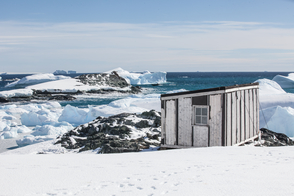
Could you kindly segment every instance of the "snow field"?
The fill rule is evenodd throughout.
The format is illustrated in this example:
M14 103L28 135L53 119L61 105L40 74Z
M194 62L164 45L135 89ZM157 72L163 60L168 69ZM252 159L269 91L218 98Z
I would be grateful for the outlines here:
M10 151L0 155L0 173L1 195L15 196L22 195L98 195L118 195L122 196L143 195L222 195L226 196L247 195L280 195L289 196L294 195L294 147L278 147L270 148L247 146L249 147L213 147L137 153L111 154L103 154L99 156L84 153L78 154L50 154L44 155L40 154L21 156L13 154L7 155ZM35 145L31 145L23 148L30 148ZM18 188L12 188L13 183Z

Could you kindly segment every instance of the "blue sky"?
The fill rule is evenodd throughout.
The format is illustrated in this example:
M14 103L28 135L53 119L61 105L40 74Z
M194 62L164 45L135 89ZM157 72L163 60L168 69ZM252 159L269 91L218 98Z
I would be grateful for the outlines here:
M118 67L131 71L141 71L145 70L156 71L294 71L294 1L286 0L254 0L246 1L210 0L206 1L188 0L151 0L147 1L139 0L80 1L76 0L44 1L30 0L22 1L12 0L8 1L0 0L0 72L52 72L57 69L70 70L75 70L79 72L102 72Z

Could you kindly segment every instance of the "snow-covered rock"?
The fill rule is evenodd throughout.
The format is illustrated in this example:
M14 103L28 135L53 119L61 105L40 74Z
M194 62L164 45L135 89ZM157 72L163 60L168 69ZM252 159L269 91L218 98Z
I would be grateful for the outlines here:
M27 76L21 79L11 83L10 83L5 86L10 88L13 87L24 87L30 85L42 83L50 81L61 80L65 79L69 79L71 77L63 76L56 76L52 74L37 74L33 75Z
M287 74L289 75L287 76L278 75L273 78L273 81L277 82L282 88L294 88L294 73L289 73L291 74Z
M160 133L161 117L159 113L153 110L140 114L124 113L108 117L109 118L99 117L88 123L81 125L57 138L56 144L60 144L67 149L79 149L81 151L94 150L101 147L100 153L136 152L142 149L150 148L151 146L158 147L160 144Z
M104 73L111 73L114 71L120 76L126 79L129 83L133 85L152 84L158 84L165 83L166 81L166 72L160 72L150 73L149 71L145 71L142 73L131 73L121 68L117 68L106 72Z

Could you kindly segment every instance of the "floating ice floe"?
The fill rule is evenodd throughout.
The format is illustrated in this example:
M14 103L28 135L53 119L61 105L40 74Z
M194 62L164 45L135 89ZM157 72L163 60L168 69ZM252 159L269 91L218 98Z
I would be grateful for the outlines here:
M17 81L8 84L5 86L10 88L13 87L22 87L35 84L43 83L45 82L59 80L68 79L71 77L65 76L57 76L47 73L49 74L38 74L27 76Z
M156 72L152 73L148 71L144 71L143 73L131 73L121 68L117 68L106 72L104 73L111 73L114 71L116 71L118 75L126 79L128 83L134 85L151 84L158 84L165 83L166 81L166 72Z
M294 88L294 73L289 73L291 74L287 74L289 75L287 76L278 75L273 78L273 81L277 82L282 88Z

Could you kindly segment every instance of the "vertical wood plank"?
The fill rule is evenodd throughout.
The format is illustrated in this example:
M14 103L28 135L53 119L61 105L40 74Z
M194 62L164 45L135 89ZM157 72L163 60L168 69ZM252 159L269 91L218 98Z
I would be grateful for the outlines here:
M245 139L251 138L250 137L250 131L249 124L250 126L249 117L249 90L245 90L245 112L244 110L245 118Z
M236 138L237 138L236 142L239 143L241 142L241 136L240 121L240 116L241 100L241 96L240 91L235 92L237 93L236 96L237 94L236 105Z
M178 145L185 146L192 146L192 115L192 99L190 98L179 98L178 101L178 119L179 117L178 124Z
M256 120L257 118L256 126L257 130L256 130L258 134L260 126L259 123L260 122L259 115L259 105L260 107L259 102L259 89L256 89Z
M240 110L240 125L241 141L244 141L245 139L245 100L244 102L245 98L245 91L241 91L241 92L240 96L241 94L240 107L241 105Z
M257 118L256 114L257 102L256 89L253 89L253 134L255 137L256 133Z
M194 139L193 146L196 147L207 147L208 145L208 127L206 126L193 126L193 133Z
M166 132L166 141L167 145L176 145L176 110L176 101L174 100L168 100L170 101L166 101L166 126L165 124Z
M165 126L166 122L165 124L166 118L165 109L165 105L164 108L161 108L161 139L165 138L164 139L164 144L166 144L166 130ZM164 105L166 104L164 100Z
M250 137L253 137L254 135L254 130L253 126L254 128L253 119L254 119L253 116L253 92L251 88L249 91L249 112L248 116L249 114L249 120L250 118L249 123L250 123L249 126Z
M210 95L209 101L210 105L210 117L209 122L210 132L209 130L210 137L209 146L221 146L222 144L222 98L221 94L216 94L218 95Z
M236 108L236 92L232 92L231 95L232 93L232 101L231 99L232 103L232 129L231 127L232 135L232 145L236 144L237 142L237 138L236 129L237 131L236 122L236 111L237 113Z
M231 146L232 145L231 132L231 118L232 120L231 111L232 113L231 104L232 106L231 99L231 93L227 93L226 96L227 97L226 100L227 105L226 118L227 116L226 123L226 128L227 126L226 133L226 139L227 143L226 144L227 146Z

